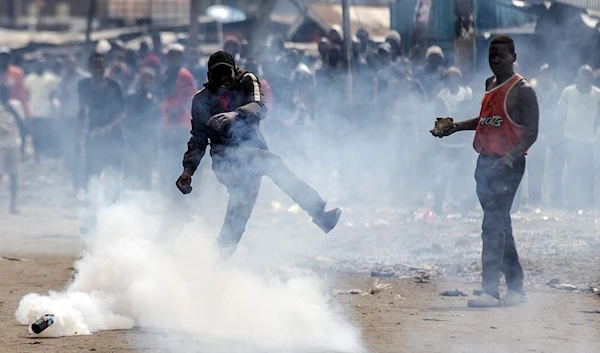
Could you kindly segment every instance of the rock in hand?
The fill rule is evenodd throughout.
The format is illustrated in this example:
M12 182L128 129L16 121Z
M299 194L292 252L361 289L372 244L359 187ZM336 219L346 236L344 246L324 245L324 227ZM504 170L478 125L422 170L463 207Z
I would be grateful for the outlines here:
M438 117L435 122L434 128L430 131L433 136L439 137L444 136L444 134L454 126L454 123L453 119L449 117L443 118Z

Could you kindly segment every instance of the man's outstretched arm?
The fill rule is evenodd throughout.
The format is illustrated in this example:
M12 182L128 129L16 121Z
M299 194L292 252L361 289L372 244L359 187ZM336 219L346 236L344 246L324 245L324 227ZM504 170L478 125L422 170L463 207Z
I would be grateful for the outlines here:
M204 155L208 144L207 126L202 121L206 121L206 117L203 117L203 113L206 108L202 103L200 97L196 96L193 100L192 105L192 122L191 137L188 143L188 148L183 157L183 163L184 172L187 172L190 176L194 174Z
M479 117L471 119L455 123L457 131L461 131L476 130L479 121Z

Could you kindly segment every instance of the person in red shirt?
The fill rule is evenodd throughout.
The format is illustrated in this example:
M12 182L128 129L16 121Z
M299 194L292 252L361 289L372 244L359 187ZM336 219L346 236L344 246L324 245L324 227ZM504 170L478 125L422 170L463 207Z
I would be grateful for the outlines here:
M24 78L25 76L23 70L16 66L10 64L11 56L11 50L5 46L0 49L0 81L9 85L11 89L11 99L19 100L24 108L26 117L31 117L28 101L28 94L24 82Z
M490 307L518 305L526 300L523 284L524 277L512 232L510 212L514 197L525 171L525 155L536 140L538 135L539 109L536 94L528 81L514 71L514 64L517 59L513 39L506 36L499 36L492 41L489 48L489 63L494 75L486 80L486 90L479 117L465 121L455 123L440 133L432 131L433 136L444 137L458 131L475 130L474 148L479 154L475 175L477 185L476 191L484 213L482 228L483 249L482 258L482 281L483 293L481 297L468 302L469 307ZM498 288L502 274L505 276L508 289L506 296L501 301Z
M184 47L180 44L174 44L168 47L166 56L167 66L162 78L161 131L161 155L159 159L159 168L162 185L166 187L171 185L170 180L177 179L177 173L172 173L177 170L179 165L178 161L183 151L181 150L182 142L188 139L192 118L189 106L197 90L195 79L191 73L184 66Z

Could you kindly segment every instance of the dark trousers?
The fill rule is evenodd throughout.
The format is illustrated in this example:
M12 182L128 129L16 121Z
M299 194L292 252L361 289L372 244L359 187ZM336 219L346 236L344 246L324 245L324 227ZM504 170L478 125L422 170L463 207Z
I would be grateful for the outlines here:
M227 189L229 194L229 200L223 226L217 241L222 250L222 254L224 258L231 256L235 250L245 230L246 225L251 215L259 192L262 176L267 176L283 191L311 216L316 217L324 210L325 202L313 188L303 181L284 163L280 157L269 151L256 148L230 148L212 154L212 167L216 177Z
M485 293L499 298L498 288L502 274L504 273L509 290L521 291L524 278L513 236L511 223L510 212L514 197L525 171L525 156L515 159L512 169L507 167L491 168L500 156L488 156L480 155L478 159L475 174L477 194L484 212L482 228L483 249L482 256L482 287Z

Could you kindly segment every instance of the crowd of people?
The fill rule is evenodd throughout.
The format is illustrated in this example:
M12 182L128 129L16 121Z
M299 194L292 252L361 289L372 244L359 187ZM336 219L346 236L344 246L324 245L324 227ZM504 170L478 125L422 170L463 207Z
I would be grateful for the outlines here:
M473 134L465 133L440 140L431 139L429 132L436 116L450 116L458 120L477 116L484 87L468 87L459 68L451 66L440 46L429 46L423 58L404 53L400 35L392 30L382 43L374 42L367 31L361 29L353 36L351 64L346 58L343 49L343 32L335 25L318 43L318 56L310 57L296 49L288 49L283 38L273 37L250 48L248 42L232 37L225 41L223 50L231 54L239 68L254 73L258 78L269 112L261 127L271 148L305 167L321 163L320 173L339 174L340 183L356 191L358 198L387 197L400 203L426 200L436 214L476 209L477 201L472 192L475 186L472 172L465 172L465 163L474 167L476 156L472 148ZM181 160L190 136L192 99L207 81L206 55L182 40L165 46L143 42L138 49L130 49L118 41L98 45L96 52L86 58L76 54L52 55L42 52L33 60L22 64L8 48L0 48L0 174L9 176L11 210L16 213L20 166L26 141L32 140L35 160L51 158L60 160L75 189L83 189L101 173L124 179L129 187L160 190L173 197L178 197L174 182L181 171ZM553 81L553 68L545 63L531 80L541 106L540 138L529 153L528 182L516 202L588 210L600 205L594 192L597 174L594 159L600 91L594 84L594 71L587 65L580 69L571 86L561 87ZM377 190L386 190L385 196L368 195L372 183ZM348 101L349 82L353 99Z

